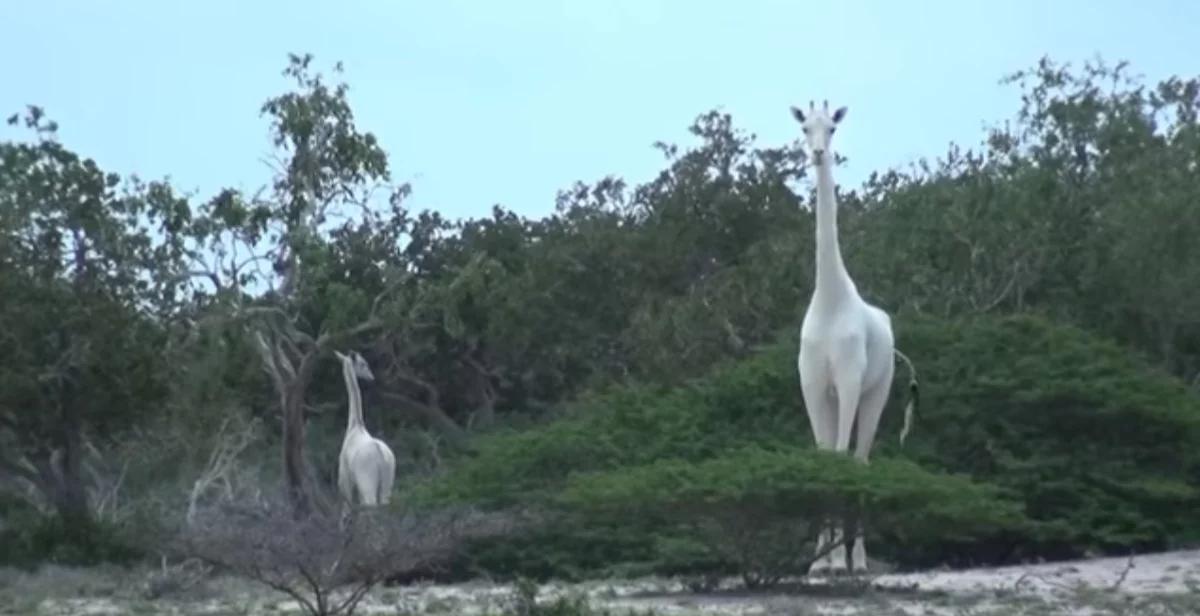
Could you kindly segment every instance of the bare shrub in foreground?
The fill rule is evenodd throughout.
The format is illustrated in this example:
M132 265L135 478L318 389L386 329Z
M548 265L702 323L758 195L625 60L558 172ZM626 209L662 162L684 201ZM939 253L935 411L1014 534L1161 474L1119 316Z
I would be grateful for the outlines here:
M388 507L356 510L348 516L317 511L299 518L285 501L263 504L218 506L196 511L190 527L182 534L180 546L185 554L266 585L295 599L307 613L317 615L351 614L370 589L385 580L448 563L466 540L509 532L514 523L510 517L467 510L403 511Z

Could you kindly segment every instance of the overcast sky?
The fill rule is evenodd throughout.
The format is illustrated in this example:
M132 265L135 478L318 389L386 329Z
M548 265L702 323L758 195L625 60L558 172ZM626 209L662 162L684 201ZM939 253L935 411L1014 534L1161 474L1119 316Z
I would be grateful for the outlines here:
M225 185L251 190L268 182L270 172L259 159L270 150L261 102L290 86L280 74L288 52L311 52L322 70L343 61L360 127L376 132L390 155L396 179L413 182L412 208L435 208L451 218L484 215L497 202L531 217L551 212L556 190L612 173L638 183L664 167L653 141L692 143L685 129L698 114L720 107L763 144L779 145L799 135L787 106L825 98L850 108L834 147L851 160L838 182L856 186L869 172L939 155L950 141L973 147L982 138L984 126L1015 114L1020 101L1016 89L997 84L1002 75L1031 66L1043 55L1077 64L1098 54L1108 61L1127 60L1148 79L1200 73L1200 3L1193 0L880 1L550 0L311 1L43 0L5 3L0 18L0 111L6 116L31 102L45 107L67 145L112 171L150 178L169 176L178 187L208 197ZM24 134L3 126L0 139Z

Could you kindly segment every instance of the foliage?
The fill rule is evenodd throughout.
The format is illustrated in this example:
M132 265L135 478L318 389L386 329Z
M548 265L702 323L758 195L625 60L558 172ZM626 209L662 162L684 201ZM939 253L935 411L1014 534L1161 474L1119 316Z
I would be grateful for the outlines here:
M347 85L319 74L308 55L292 55L285 66L286 89L261 106L274 146L275 178L258 194L228 189L193 203L163 181L123 180L55 139L55 125L35 106L11 119L24 138L0 142L0 338L13 351L0 358L0 489L34 506L38 516L12 518L7 531L32 536L44 512L121 528L174 528L197 481L214 476L208 458L229 422L257 420L267 428L245 455L248 490L319 494L329 480L344 419L345 392L328 350L355 347L370 361L378 382L364 390L369 428L394 446L407 499L535 509L545 522L533 533L479 544L456 572L501 568L545 577L671 570L705 577L731 568L696 529L658 512L631 517L609 507L561 500L587 476L628 490L671 470L715 486L810 459L796 448L810 441L793 366L799 312L811 291L813 236L807 161L798 141L760 145L725 113L707 112L693 120L691 145L656 144L665 157L663 172L641 186L610 176L564 188L549 216L528 219L500 205L479 219L457 220L408 208L410 188L393 184L385 147L355 119ZM1020 500L1026 521L999 534L952 538L916 533L882 537L874 552L903 564L990 562L1161 547L1197 539L1200 529L1185 515L1198 503L1195 383L1200 382L1200 294L1191 282L1200 270L1198 191L1200 80L1178 77L1144 85L1122 64L1059 65L1047 59L1006 79L1020 94L1016 113L971 149L952 144L943 156L905 169L882 170L861 187L841 189L839 224L847 264L864 296L893 313L901 350L916 361L923 388L923 413L907 449L896 445L896 413L886 413L871 477L928 472L933 486L965 473L977 488ZM789 495L798 488L784 481L770 489ZM721 502L742 503L738 492L724 492Z
M66 521L87 526L91 513L86 461L90 440L113 436L164 401L166 373L157 366L156 352L165 339L163 321L177 308L181 246L170 231L156 238L151 229L156 223L168 228L188 211L166 185L135 182L119 193L120 177L101 170L94 161L82 158L56 141L55 126L38 107L29 107L23 122L36 136L32 143L0 142L0 290L5 353L0 368L0 482L29 486Z
M863 470L848 460L822 460L803 448L812 438L796 399L792 339L766 349L757 357L729 364L680 388L623 387L584 399L566 416L533 429L495 435L480 442L475 457L463 461L427 490L426 497L505 506L518 504L571 505L587 519L564 518L556 533L538 535L539 560L597 551L620 552L619 546L669 544L697 536L652 521L678 520L670 512L708 505L701 515L737 520L742 505L767 513L810 521L828 508L830 495L879 499L880 507L899 516L879 521L887 546L875 551L899 564L998 562L1037 555L1065 556L1162 546L1198 531L1188 514L1197 497L1196 430L1200 417L1200 402L1175 380L1096 336L1033 316L981 317L957 320L909 316L897 321L901 345L916 357L922 376L922 413L908 447L897 445L898 413L886 413L871 467ZM663 508L656 514L617 509L641 499ZM899 457L909 457L929 470L966 474L974 483L922 471ZM645 547L625 551L626 562L645 562ZM1016 514L992 500L1000 496L1019 500ZM572 565L587 568L582 555Z
M43 563L53 563L65 565L90 566L106 562L128 564L145 556L143 551L124 528L102 521L78 522L66 523L59 517L31 516L7 529L0 530L0 562L12 565L31 568Z
M1077 69L1046 59L1005 79L1021 88L1021 107L1013 120L990 130L977 150L952 145L938 161L923 161L910 171L891 170L874 175L861 193L865 215L856 216L844 232L858 279L889 307L950 316L998 311L1019 312L1034 310L1095 330L1150 355L1177 375L1192 382L1200 372L1194 304L1200 296L1179 286L1200 263L1193 239L1200 230L1200 212L1195 207L1200 188L1194 177L1199 149L1200 80L1172 77L1150 87L1131 76L1127 63L1091 62Z
M993 534L1018 525L1023 519L1020 505L1002 499L996 490L957 477L932 474L907 461L882 459L867 467L850 457L808 448L788 447L772 450L750 445L701 462L673 460L574 477L561 497L566 503L587 511L615 510L633 516L650 514L687 524L716 558L734 564L750 586L774 582L785 574L802 575L813 561L813 550L821 522L836 511L849 510L861 515L871 535L889 537L889 551L900 551L933 538L941 540L968 539L978 534Z
M740 444L785 444L812 440L807 425L803 424L797 399L798 383L787 370L789 349L781 343L744 362L732 362L723 369L675 388L634 384L588 395L570 408L563 417L532 429L501 432L477 442L475 455L450 470L446 476L430 488L436 498L459 498L496 506L510 506L519 503L550 503L573 473L605 470L667 459L700 460Z
M1012 556L1077 556L1089 551L1117 553L1133 549L1154 549L1193 537L1198 530L1189 511L1200 503L1200 454L1195 446L1200 438L1200 400L1175 379L1113 343L1033 315L953 320L908 318L901 322L899 342L921 360L924 415L914 440L912 456L926 466L964 473L1023 495L1028 516L1037 523Z

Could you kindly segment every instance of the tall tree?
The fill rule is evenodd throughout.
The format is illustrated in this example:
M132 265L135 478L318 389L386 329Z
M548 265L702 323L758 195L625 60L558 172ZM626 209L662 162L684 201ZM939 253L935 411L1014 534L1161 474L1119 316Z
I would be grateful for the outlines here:
M376 263L367 264L375 284L361 277L349 284L341 276L334 232L349 233L362 223L374 231L385 231L373 196L381 187L389 191L391 220L407 220L400 204L407 192L407 186L391 187L386 155L373 134L357 129L344 82L332 85L310 69L311 55L291 55L283 74L294 81L295 90L266 100L261 112L271 120L276 175L268 196L247 198L233 190L223 191L201 210L190 253L196 265L190 273L209 284L206 289L214 299L213 309L244 322L278 397L283 427L283 462L288 494L298 513L312 508L312 479L305 452L306 417L309 389L318 360L330 349L382 328L384 299L405 281L407 272ZM398 243L396 233L379 235L376 241Z
M164 336L164 324L177 308L182 245L173 232L189 219L189 207L164 184L134 182L119 190L121 179L65 147L55 139L56 126L35 106L8 119L9 126L22 123L35 134L29 142L0 142L0 297L0 320L6 352L0 360L0 478L36 488L64 519L84 523L90 520L86 460L88 437L104 437L152 413L164 398L169 371L158 358Z

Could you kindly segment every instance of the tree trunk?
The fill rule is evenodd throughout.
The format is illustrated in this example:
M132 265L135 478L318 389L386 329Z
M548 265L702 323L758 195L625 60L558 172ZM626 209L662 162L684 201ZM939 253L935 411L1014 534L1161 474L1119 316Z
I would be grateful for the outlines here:
M311 512L311 500L307 478L304 447L306 439L305 420L303 411L305 396L306 382L300 378L288 384L282 398L283 434L283 451L286 486L289 500L296 513L301 516Z
M92 521L82 470L83 442L82 438L84 405L91 403L88 397L79 390L79 384L83 377L81 373L89 355L87 338L80 340L69 336L65 377L60 382L60 392L58 398L61 421L61 464L51 468L56 472L55 505L62 520L71 528L71 524L78 524L78 528L83 529ZM73 284L78 301L84 301L92 288L93 278L88 257L88 244L82 229L72 229L74 244L73 256L75 268Z
M27 454L27 459L32 466L33 472L21 466L17 460L0 459L0 466L10 478L25 480L39 491L47 503L68 529L82 529L91 524L92 518L85 480L82 471L82 435L77 411L71 412L60 406L61 421L53 446L39 447L37 451Z
M306 418L304 410L307 391L317 359L318 349L311 349L300 357L297 364L294 377L284 385L282 398L284 467L286 484L290 501L297 516L305 516L313 511L313 493L305 451L306 435Z
M82 423L79 410L76 402L64 405L62 412L62 455L56 469L57 473L54 500L57 511L64 524L84 526L91 523L91 514L82 467L83 448L82 443Z
M497 394L492 382L493 371L487 368L483 362L473 357L473 353L483 353L476 341L464 357L465 362L471 370L469 390L469 397L475 409L468 420L468 429L485 429L492 426L495 420L495 405Z
M469 442L469 436L464 429L460 426L441 408L403 395L384 391L382 395L385 399L401 405L399 410L414 416L436 430L440 435L444 436L453 447L462 449L467 447Z

